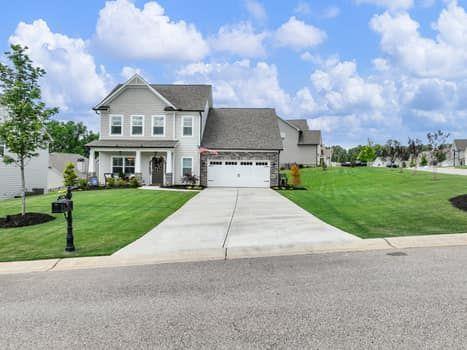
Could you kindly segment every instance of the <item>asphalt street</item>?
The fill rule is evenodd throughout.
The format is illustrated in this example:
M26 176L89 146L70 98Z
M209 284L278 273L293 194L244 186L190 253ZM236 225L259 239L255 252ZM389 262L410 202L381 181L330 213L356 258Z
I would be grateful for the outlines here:
M7 275L0 276L0 349L167 348L280 348L351 349L382 348L415 349L419 348L442 349L452 348L465 349L467 345L467 247L450 247L390 251L320 254L301 256L153 265L133 267Z

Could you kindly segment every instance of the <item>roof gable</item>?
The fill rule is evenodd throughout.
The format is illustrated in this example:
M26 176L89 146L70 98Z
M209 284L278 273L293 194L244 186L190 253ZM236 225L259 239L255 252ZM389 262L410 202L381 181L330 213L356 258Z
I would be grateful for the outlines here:
M97 110L108 105L112 101L123 91L129 86L146 86L150 91L164 102L168 106L176 109L175 105L159 92L155 89L140 76L136 74L123 84L118 85L97 105L92 109Z
M455 139L454 141L454 145L457 150L464 151L467 147L467 139Z

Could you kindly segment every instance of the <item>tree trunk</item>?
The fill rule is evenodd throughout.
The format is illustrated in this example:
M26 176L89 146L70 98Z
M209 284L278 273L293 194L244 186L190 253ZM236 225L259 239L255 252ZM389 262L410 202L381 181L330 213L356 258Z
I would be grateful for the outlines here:
M20 161L21 178L22 190L22 196L21 194L22 200L22 215L24 216L26 213L26 190L25 173L24 158L21 158Z

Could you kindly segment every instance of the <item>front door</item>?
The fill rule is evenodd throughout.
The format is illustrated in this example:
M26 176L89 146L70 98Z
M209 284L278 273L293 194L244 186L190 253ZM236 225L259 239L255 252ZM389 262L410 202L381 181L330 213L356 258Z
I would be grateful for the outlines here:
M164 158L162 157L153 157L152 162L151 160L152 185L156 185L159 186L163 185L164 169Z

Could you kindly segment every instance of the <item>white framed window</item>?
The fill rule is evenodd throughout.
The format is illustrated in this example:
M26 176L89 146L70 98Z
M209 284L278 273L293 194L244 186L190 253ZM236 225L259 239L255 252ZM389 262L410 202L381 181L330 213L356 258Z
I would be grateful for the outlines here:
M116 135L121 136L123 133L123 116L121 115L110 115L109 124L110 122L109 132L110 130L110 135Z
M185 137L192 137L193 135L193 116L183 116L182 119L182 136Z
M182 163L182 175L183 177L187 175L193 175L193 158L189 157L183 157L181 161Z
M113 156L112 159L112 172L113 174L124 175L134 175L135 171L135 157L125 156L126 157L120 156Z
M142 115L132 115L131 118L131 135L134 136L143 136L144 134L144 116Z
M164 115L155 115L153 116L152 117L152 136L165 136L166 122L166 116Z
M0 140L0 157L3 157L5 155L6 151L6 147L5 143Z

